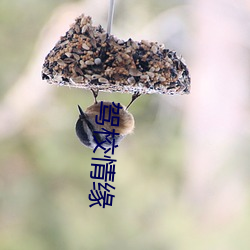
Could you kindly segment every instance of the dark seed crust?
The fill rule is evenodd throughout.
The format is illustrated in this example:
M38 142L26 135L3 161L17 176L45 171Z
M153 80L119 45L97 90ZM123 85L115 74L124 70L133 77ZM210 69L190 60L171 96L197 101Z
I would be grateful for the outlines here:
M182 58L176 55L176 52L164 48L164 46L157 43L145 41L137 42L130 39L127 41L120 40L113 36L107 34L101 26L96 27L92 25L91 17L82 15L78 17L65 36L62 37L47 56L43 65L42 74L42 78L50 83L55 84L80 88L93 89L98 89L102 91L111 92L131 93L138 92L141 94L150 94L154 93L165 94L188 94L190 90L190 79L188 70Z

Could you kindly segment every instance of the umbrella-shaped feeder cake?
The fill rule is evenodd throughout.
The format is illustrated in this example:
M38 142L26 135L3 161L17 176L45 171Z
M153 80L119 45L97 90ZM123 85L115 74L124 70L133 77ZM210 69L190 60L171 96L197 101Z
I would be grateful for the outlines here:
M79 130L84 129L82 123L88 119L93 123L94 117L100 110L100 102L96 101L98 91L129 93L133 94L131 104L139 95L156 93L161 94L188 94L190 90L190 81L189 72L182 57L177 55L175 52L165 48L164 45L160 45L156 42L151 42L143 40L139 42L129 39L127 42L117 38L104 30L101 25L97 26L93 26L91 17L83 15L81 15L64 35L60 39L55 46L46 57L42 70L42 78L52 84L63 86L67 86L92 90L95 99L95 104L88 108L84 113L79 106L80 115L76 129L78 136L85 145L93 148L87 135L79 135ZM132 132L134 124L134 120L131 114L123 106L122 113L126 114L132 128L125 131L119 131L124 136ZM95 111L92 118L93 109ZM123 123L120 123L121 128Z

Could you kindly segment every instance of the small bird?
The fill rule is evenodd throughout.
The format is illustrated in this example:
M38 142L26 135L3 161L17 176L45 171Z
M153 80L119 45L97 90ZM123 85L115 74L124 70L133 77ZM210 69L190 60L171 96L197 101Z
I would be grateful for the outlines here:
M76 133L78 137L82 144L83 144L87 147L94 149L97 145L104 141L101 145L106 148L109 148L113 145L106 140L107 134L103 133L94 133L94 131L113 131L115 128L115 133L119 133L114 136L115 142L117 146L127 135L132 133L134 129L134 118L131 113L129 113L127 109L132 103L139 95L137 93L137 97L133 97L126 109L122 104L118 114L114 115L119 118L119 126L111 126L111 123L105 120L103 125L96 123L96 116L100 116L101 102L97 100L98 92L91 89L95 100L94 104L87 108L85 112L82 109L78 104L79 113L79 117L76 123L76 128L75 126ZM109 106L113 104L111 103L113 102L103 101L103 105ZM109 117L107 111L105 114L105 118Z

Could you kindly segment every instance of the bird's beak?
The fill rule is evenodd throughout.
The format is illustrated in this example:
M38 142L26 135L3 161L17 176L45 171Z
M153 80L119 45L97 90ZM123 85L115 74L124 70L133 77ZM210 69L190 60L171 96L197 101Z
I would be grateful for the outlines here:
M86 119L86 115L85 114L79 105L78 104L78 109L80 114L80 118L82 118Z

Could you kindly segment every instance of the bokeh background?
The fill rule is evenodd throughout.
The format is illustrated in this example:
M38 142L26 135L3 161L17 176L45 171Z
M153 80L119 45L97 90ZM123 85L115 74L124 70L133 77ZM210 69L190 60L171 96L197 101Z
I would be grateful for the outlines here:
M76 17L82 13L91 15L96 25L101 24L106 27L109 1L87 0L83 1L57 0L0 0L0 202L0 250L7 250L95 250L100 249L211 250L250 250L250 119L250 0L138 0L116 1L113 34L123 39L128 39L157 41L183 55L190 70L192 81L192 90L189 96L172 96L148 95L139 98L130 109L136 119L136 128L134 134L126 138L114 154L116 159L115 196L113 206L103 209L96 206L89 208L88 194L93 185L90 176L92 151L82 146L75 135L74 128L78 115L77 103L86 108L94 102L90 91L49 85L41 80L41 69L44 58L60 36L64 34ZM127 104L132 96L125 94L115 94L101 93L99 98Z

